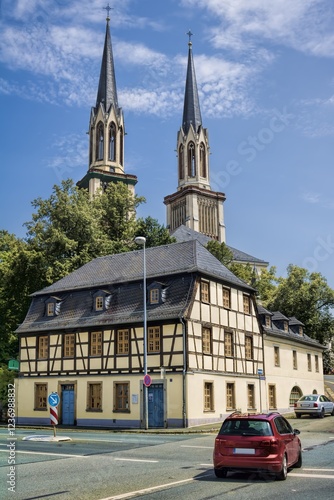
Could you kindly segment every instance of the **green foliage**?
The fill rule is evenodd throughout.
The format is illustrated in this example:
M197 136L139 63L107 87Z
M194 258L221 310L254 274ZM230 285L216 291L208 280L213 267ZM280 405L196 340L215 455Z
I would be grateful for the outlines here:
M149 216L145 219L139 218L136 223L135 236L145 236L146 240L146 247L153 247L167 244L175 242L175 238L171 237L168 230L164 226L159 224L157 220Z
M206 246L207 250L211 252L221 263L227 267L232 263L233 259L233 254L232 252L224 242L220 243L218 241L214 240L210 240L207 244Z
M8 385L14 383L15 372L10 370L8 370L8 368L4 366L0 366L0 402L2 403L2 407L5 408L7 407L8 393Z
M268 307L273 311L278 310L287 316L294 316L298 319L305 325L306 333L320 342L323 343L330 339L334 334L334 319L332 315L332 309L334 305L334 291L329 287L325 278L319 273L310 273L305 269L294 265L290 265L287 270L287 278L279 278L277 287L275 293L272 298L268 303Z

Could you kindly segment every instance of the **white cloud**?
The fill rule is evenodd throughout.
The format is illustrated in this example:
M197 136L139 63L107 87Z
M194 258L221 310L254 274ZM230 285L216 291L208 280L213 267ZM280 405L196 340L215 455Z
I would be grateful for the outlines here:
M321 196L319 193L305 192L303 194L302 192L301 199L304 201L311 204L318 204L321 200Z

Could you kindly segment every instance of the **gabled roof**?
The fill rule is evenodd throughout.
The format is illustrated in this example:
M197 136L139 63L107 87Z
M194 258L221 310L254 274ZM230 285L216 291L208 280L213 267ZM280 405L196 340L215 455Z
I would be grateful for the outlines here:
M146 271L148 279L167 277L175 274L196 272L219 279L252 292L253 288L237 277L230 271L196 240L180 243L175 243L146 249ZM137 281L143 278L143 249L135 251L101 257L95 259L50 286L32 294L32 296L47 295L72 290L112 285L117 283Z
M204 246L206 246L208 242L213 239L203 234L185 226L186 225L182 225L173 231L171 235L179 242L183 241L196 240L200 242ZM265 266L269 264L268 262L236 249L228 245L226 245L228 249L232 252L233 256L233 260L240 262L259 264Z
M184 104L182 127L184 132L187 133L191 125L193 126L195 132L197 133L202 123L199 100L196 78L192 52L192 44L189 40L188 47L189 45L188 56L188 62L185 91Z
M279 311L274 311L272 316L272 320L275 321L289 321L289 318L285 316Z
M304 324L295 317L293 316L294 317L289 317L289 325L293 326L297 325L300 326L304 326Z

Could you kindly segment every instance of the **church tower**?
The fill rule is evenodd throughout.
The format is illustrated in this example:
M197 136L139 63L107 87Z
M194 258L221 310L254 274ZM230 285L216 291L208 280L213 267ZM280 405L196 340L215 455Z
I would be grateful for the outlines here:
M210 153L209 141L207 129L203 128L202 123L199 99L193 58L191 38L192 34L189 30L188 60L182 125L177 135L178 181L177 192L163 198L167 209L167 226L171 233L180 226L184 225L211 238L221 242L225 242L225 231L223 205L225 198L224 193L212 191L210 185L209 157Z
M89 168L87 173L77 184L79 187L88 189L91 196L93 196L99 191L105 189L109 182L121 182L125 183L134 195L134 187L137 182L137 177L134 175L125 174L124 163L124 140L125 134L123 113L118 104L116 81L109 23L110 19L109 14L109 7L106 22L106 30L103 54L96 103L91 112L89 127Z

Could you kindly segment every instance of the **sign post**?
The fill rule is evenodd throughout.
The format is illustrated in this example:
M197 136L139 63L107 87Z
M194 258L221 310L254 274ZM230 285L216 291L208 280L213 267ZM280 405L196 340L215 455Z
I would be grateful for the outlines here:
M48 397L48 402L50 406L50 416L51 424L53 427L54 437L56 437L56 427L58 424L58 407L60 400L58 393L54 392L52 392Z

